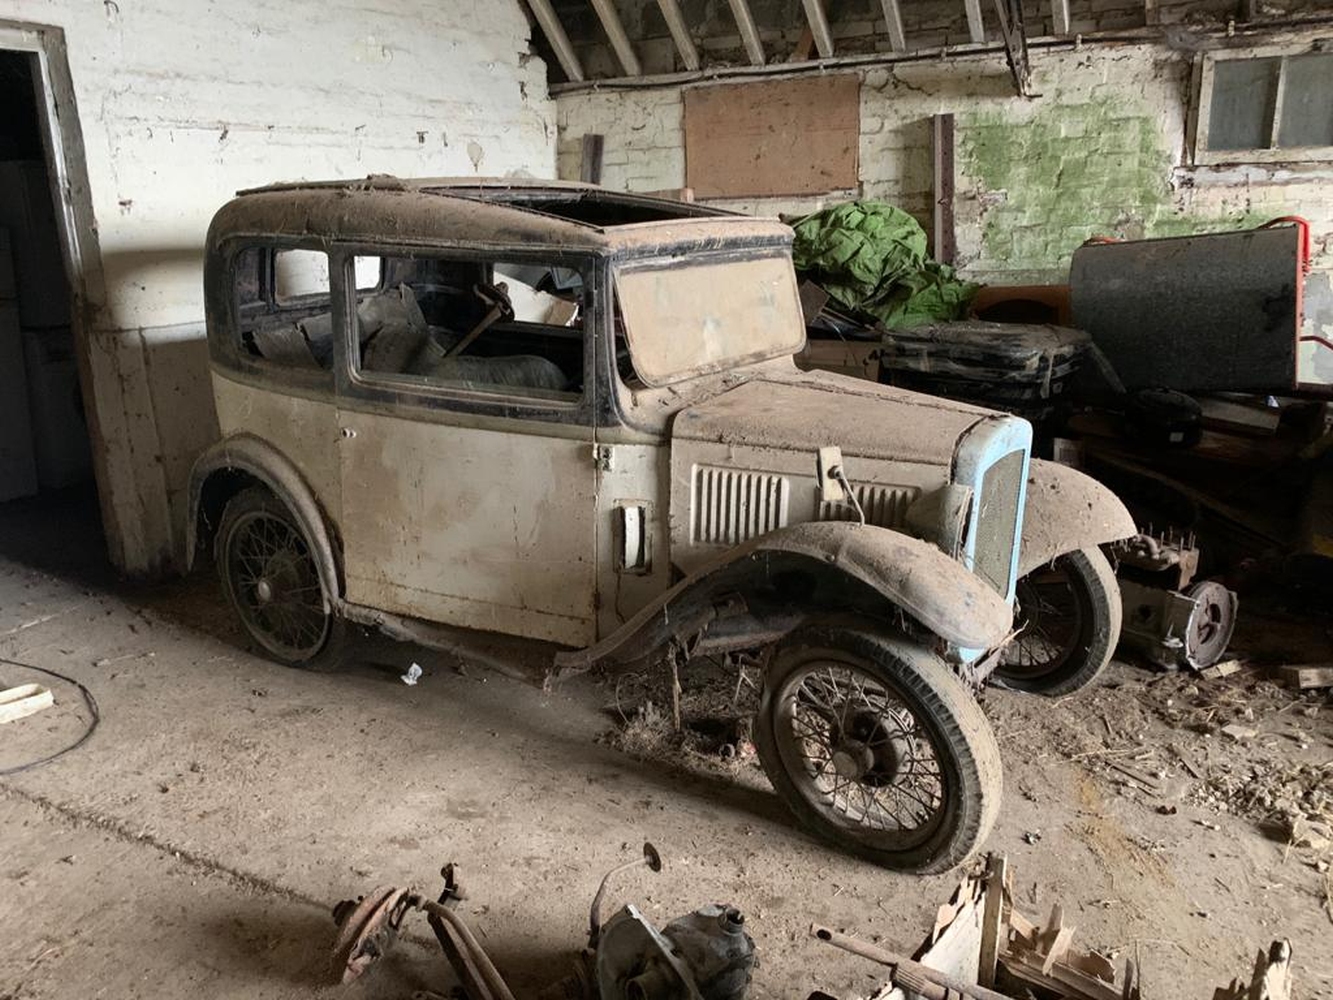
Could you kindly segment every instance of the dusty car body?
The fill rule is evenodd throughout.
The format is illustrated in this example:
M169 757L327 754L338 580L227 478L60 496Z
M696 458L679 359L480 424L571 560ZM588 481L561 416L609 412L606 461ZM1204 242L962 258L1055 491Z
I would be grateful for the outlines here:
M576 184L376 180L284 186L243 193L217 213L208 236L205 281L213 386L223 438L197 460L192 480L190 528L198 547L213 545L226 591L252 638L277 660L312 668L332 661L346 620L388 627L415 620L548 640L570 648L557 657L561 669L728 651L754 653L766 672L755 741L777 790L811 828L887 865L931 871L957 864L984 839L1000 801L999 752L965 682L980 683L1009 632L1028 494L1031 427L1018 418L793 365L805 336L785 225ZM1020 556L1033 566L1057 554L1029 544ZM1044 517L1058 518L1058 502L1043 494Z

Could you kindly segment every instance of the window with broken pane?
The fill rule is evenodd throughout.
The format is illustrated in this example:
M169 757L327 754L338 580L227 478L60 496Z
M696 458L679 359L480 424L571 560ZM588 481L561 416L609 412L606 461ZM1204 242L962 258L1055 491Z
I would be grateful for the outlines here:
M1301 54L1266 55L1252 58L1211 58L1204 64L1204 93L1208 107L1200 113L1199 158L1204 162L1333 158L1333 52L1313 52Z
M261 245L244 248L232 260L232 277L235 290L239 347L244 356L287 368L332 371L333 341L328 254L320 250ZM359 276L373 287L379 277Z
M584 279L581 270L557 263L402 255L355 258L356 272L372 270L380 276L375 288L357 290L355 317L356 366L363 375L402 383L559 401L577 401L582 394L584 377Z

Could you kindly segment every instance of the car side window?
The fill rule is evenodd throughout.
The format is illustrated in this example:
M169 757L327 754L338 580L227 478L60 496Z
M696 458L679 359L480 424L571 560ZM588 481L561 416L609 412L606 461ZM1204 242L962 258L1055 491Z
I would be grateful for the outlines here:
M561 264L403 255L355 257L355 273L377 273L379 281L373 289L357 288L354 322L356 369L368 379L561 402L577 401L582 396L584 375L584 280L582 271Z
M323 250L257 245L244 248L233 257L233 282L236 295L238 344L241 354L284 367L331 371L333 362L333 330L328 256ZM358 287L372 290L379 282L379 273L357 272Z

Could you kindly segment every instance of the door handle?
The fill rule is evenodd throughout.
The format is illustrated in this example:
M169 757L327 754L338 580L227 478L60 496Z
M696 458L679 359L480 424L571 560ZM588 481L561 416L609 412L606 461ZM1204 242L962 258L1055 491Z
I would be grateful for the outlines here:
M350 427L343 427L339 429L342 439L351 439L356 437L357 433L355 429Z

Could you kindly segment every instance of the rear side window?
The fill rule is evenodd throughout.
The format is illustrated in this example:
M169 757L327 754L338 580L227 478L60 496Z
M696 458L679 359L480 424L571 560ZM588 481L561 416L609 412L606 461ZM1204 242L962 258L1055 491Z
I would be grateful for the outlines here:
M232 276L236 302L236 326L239 354L279 367L331 372L333 363L333 332L328 255L320 250L257 245L244 248L234 257ZM357 287L367 289L376 287L380 281L376 259L356 268Z

